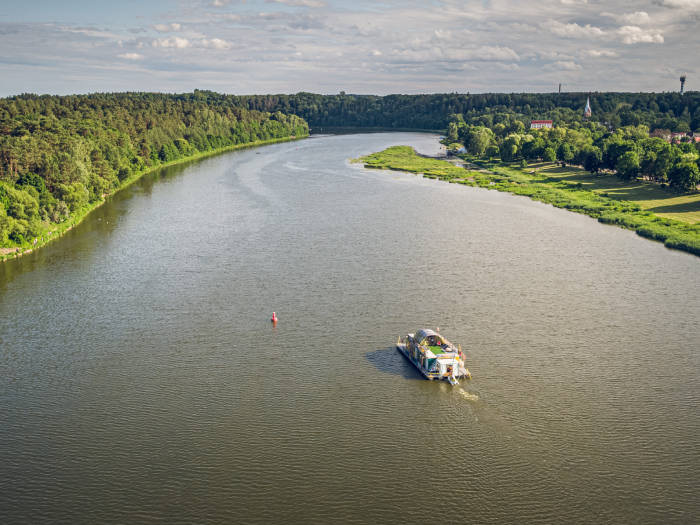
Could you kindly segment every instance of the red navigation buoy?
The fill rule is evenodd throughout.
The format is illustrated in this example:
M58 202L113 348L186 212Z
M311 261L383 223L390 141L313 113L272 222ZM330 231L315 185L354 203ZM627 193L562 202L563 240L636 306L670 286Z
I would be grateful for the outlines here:
M272 323L276 323L278 320L278 319L275 312L272 313L271 321Z

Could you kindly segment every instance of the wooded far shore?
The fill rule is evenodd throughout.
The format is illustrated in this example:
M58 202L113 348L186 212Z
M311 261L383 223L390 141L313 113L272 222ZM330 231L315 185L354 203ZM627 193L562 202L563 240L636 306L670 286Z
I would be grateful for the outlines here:
M700 176L700 112L700 92L674 93L513 93L398 95L322 95L304 92L291 95L227 95L199 90L181 94L137 93L100 93L88 95L57 96L28 94L0 99L0 259L33 249L71 227L107 197L145 173L167 164L233 148L303 137L311 130L318 132L406 131L443 130L446 146L455 151L463 146L473 162L486 163L494 176L522 168L530 163L538 177L546 172L557 178L551 167L536 164L557 161L563 166L579 165L596 174L614 173L635 186L641 179L653 180L661 191L672 190L685 199L684 210L674 218L667 212L659 218L687 220L700 210L694 196ZM659 234L656 224L606 216L599 219L620 222L644 235L662 240L669 246L678 244L678 235ZM553 129L530 129L531 120L550 119ZM558 184L570 183L559 176ZM589 214L599 213L594 205ZM604 198L602 190L596 198Z

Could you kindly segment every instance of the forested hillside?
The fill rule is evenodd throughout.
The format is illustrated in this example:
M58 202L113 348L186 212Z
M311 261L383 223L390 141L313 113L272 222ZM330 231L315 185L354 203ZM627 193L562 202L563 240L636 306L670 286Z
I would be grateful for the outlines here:
M27 245L30 240L92 205L116 189L132 176L167 162L234 145L308 134L308 124L299 117L278 112L266 113L244 108L232 97L208 97L206 93L196 92L192 94L176 95L133 93L74 96L46 96L24 95L0 100L0 247Z
M536 119L553 119L556 124L582 122L587 93L513 94L451 94L374 96L370 95L321 95L309 93L299 93L292 95L260 95L237 97L247 108L263 111L280 111L301 116L314 128L335 127L365 127L445 130L452 114L462 115L466 123L483 125L489 127L505 115L517 116L523 120ZM700 92L689 92L684 95L677 93L591 93L592 120L614 127L643 124L652 129L667 129L671 131L700 131Z

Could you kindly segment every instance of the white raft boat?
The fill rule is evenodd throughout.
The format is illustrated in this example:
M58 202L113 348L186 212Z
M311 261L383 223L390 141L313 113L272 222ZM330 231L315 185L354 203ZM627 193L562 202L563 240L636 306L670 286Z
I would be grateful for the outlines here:
M428 380L444 380L453 385L458 384L458 378L471 378L471 374L464 364L464 356L460 347L454 345L448 341L440 334L430 329L422 329L413 334L409 334L403 338L399 337L396 347L422 374Z

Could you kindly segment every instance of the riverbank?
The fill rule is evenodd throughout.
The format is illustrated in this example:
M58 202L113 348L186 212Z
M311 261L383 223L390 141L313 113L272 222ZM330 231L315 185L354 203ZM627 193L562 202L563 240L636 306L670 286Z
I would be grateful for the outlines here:
M279 143L305 139L308 135L295 136L243 143L200 153L157 165L133 174L122 182L119 187L109 194L104 194L100 200L89 204L79 209L61 223L51 223L43 234L39 235L32 241L21 246L0 248L0 263L20 256L29 254L60 237L82 222L91 212L106 202L109 197L128 187L144 176L164 168L197 160L236 150L240 150Z
M469 161L483 169L477 170L456 166L449 161L423 157L407 146L397 146L353 160L363 163L366 168L385 169L421 174L426 177L465 185L482 187L524 196L561 208L588 215L605 224L612 224L635 231L638 235L664 243L667 247L684 251L700 256L700 224L659 216L638 203L611 197L609 193L598 188L587 188L583 181L564 177L551 177L542 166L523 168L497 163L482 163L471 160ZM658 192L653 200L655 208L664 208L664 200ZM677 196L669 194L667 198L672 207Z
M412 128L397 128L382 126L366 127L348 126L344 127L340 126L315 126L309 130L311 134L327 134L332 135L336 134L373 133L402 132L412 132L433 133L437 135L444 135L444 129Z

